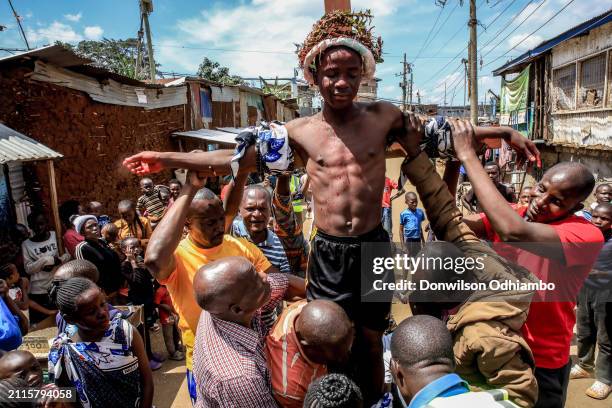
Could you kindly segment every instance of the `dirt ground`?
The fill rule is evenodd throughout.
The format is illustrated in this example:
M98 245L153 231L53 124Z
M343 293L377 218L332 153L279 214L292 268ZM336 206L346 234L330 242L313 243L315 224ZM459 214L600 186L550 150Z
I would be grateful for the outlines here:
M162 368L153 373L155 388L154 404L158 408L190 408L191 404L188 393L186 384L184 362L166 360L163 364ZM597 401L586 396L584 392L591 384L592 379L570 380L566 408L608 408L612 407L612 396L603 401ZM410 313L407 306L400 303L393 305L392 311L394 318L398 323L410 315ZM153 350L165 354L166 352L162 337L161 332L151 334ZM571 350L573 359L576 355L576 347L574 344Z

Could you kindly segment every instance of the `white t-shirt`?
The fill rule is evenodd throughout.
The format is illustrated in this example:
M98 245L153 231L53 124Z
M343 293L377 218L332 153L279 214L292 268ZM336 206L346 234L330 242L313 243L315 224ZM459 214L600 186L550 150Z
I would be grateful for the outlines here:
M54 264L54 257L59 255L57 242L55 232L51 231L47 240L42 242L35 242L30 239L28 239L22 243L22 252L24 260L25 271L30 277L30 293L35 294L46 294L52 279L53 271L44 271L43 268Z

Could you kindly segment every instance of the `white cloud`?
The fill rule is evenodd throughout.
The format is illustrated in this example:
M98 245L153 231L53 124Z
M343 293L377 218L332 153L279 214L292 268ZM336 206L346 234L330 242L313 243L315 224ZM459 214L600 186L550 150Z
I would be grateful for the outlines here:
M67 20L73 22L78 22L82 18L82 14L83 13L79 12L76 14L65 14L64 17Z
M84 30L84 35L86 39L91 40L97 40L101 39L104 31L101 27L97 26L86 26Z
M79 34L69 25L54 21L48 26L39 28L35 30L29 29L27 33L28 39L33 43L38 45L51 44L56 41L69 42L76 42L81 40L84 38Z
M528 36L528 33L524 33L520 34L511 36L508 40L508 46L511 48L518 46L511 52L522 52L533 48L540 44L544 39L542 36L535 34L531 36Z

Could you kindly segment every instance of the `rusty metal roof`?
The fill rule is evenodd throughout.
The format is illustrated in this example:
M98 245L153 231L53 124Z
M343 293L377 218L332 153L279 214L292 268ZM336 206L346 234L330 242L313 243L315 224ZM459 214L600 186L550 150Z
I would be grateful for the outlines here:
M4 164L10 162L16 162L33 161L54 159L63 157L63 155L51 149L43 144L20 133L0 123L0 164Z
M82 65L92 63L92 60L79 56L71 50L59 45L52 45L35 49L18 54L0 58L0 63L7 62L13 60L20 60L26 58L33 58L42 60L60 67L69 67Z

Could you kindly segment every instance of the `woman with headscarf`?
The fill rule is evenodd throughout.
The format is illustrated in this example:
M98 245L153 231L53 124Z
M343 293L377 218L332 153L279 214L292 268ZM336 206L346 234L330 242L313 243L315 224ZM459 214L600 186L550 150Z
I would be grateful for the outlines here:
M98 221L94 215L83 215L76 218L73 222L76 231L84 237L84 241L79 244L75 250L75 255L77 259L84 259L93 263L99 271L99 285L105 292L109 299L114 299L116 293L123 283L124 279L121 274L121 266L119 257L116 252L112 250L100 236Z

